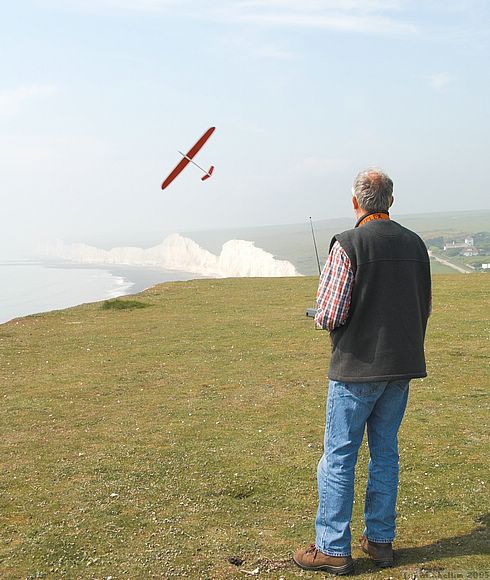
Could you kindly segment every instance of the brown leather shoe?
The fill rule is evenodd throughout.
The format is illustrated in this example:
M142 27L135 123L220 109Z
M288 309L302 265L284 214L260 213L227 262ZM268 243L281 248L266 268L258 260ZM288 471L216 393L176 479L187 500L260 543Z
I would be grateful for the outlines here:
M351 556L343 557L329 556L319 551L314 544L306 548L298 549L293 556L293 561L301 568L305 570L316 571L323 571L339 575L349 574L353 570L354 564Z
M393 566L394 562L392 543L380 543L369 541L366 536L361 536L360 541L360 548L373 559L376 565L383 567L389 567Z

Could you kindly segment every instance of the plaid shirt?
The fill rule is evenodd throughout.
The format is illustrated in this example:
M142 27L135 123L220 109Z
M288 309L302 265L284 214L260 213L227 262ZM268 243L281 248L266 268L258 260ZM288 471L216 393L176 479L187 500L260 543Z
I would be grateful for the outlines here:
M349 257L337 240L333 245L320 277L320 281L317 293L317 311L315 317L315 323L318 329L326 329L330 331L346 322L349 311L354 277Z

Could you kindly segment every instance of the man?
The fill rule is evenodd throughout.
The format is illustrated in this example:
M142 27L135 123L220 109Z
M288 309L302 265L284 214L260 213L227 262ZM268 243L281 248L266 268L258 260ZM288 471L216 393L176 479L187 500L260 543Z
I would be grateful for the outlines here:
M328 374L329 382L324 450L317 472L319 500L316 522L316 543L308 548L297 550L292 558L302 569L325 571L336 574L348 574L352 569L350 522L353 502L355 463L366 425L370 455L364 512L365 529L360 541L362 549L380 566L393 566L393 542L395 535L395 510L398 482L398 454L397 435L406 407L410 378L425 377L424 337L431 306L431 286L429 256L423 241L414 233L389 219L389 209L393 202L393 183L387 175L375 168L360 172L354 183L352 201L357 220L356 227L333 237L328 258L321 275L317 296L316 326L330 331L332 351Z

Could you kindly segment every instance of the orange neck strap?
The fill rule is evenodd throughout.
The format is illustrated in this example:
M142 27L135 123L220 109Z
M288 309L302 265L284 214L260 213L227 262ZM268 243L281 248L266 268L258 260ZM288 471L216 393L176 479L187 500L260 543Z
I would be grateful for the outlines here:
M359 227L371 221L380 220L390 220L389 214L384 212L372 212L364 216L357 222L356 227Z

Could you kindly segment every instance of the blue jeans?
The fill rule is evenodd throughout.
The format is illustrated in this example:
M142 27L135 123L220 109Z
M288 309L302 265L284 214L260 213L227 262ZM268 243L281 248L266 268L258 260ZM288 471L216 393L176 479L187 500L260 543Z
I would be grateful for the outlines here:
M323 553L333 556L349 556L351 552L351 538L350 525L354 494L355 465L366 425L370 455L364 513L365 523L365 534L370 541L385 543L393 541L395 534L396 502L398 483L398 444L397 435L408 400L408 381L400 381L345 384L330 380L328 393L324 453L319 463L317 472L318 480L319 505L316 520L316 547Z

